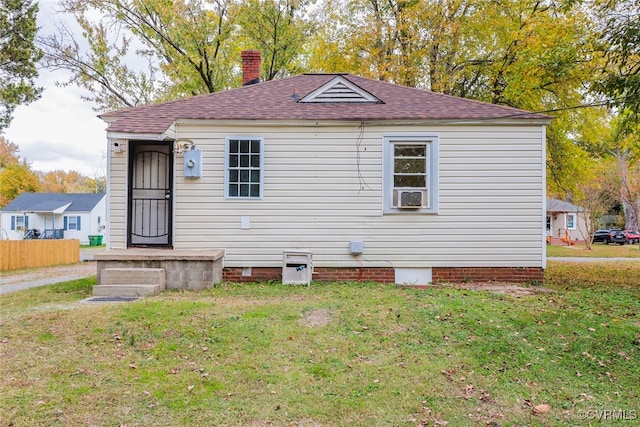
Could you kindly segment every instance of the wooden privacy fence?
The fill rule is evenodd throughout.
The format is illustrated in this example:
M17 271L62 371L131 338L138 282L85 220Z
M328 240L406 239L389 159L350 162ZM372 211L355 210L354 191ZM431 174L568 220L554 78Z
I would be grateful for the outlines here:
M79 263L80 258L79 239L43 239L41 240L0 240L0 271L14 270L26 268L33 268L65 264Z

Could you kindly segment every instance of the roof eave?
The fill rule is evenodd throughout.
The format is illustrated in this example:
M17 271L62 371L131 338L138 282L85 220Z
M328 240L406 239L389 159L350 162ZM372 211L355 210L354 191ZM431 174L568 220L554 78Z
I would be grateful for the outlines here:
M175 124L172 124L169 128L162 132L158 133L149 132L143 133L131 132L107 131L107 138L113 140L135 140L158 141L172 141L176 139Z
M203 125L210 126L214 125L223 126L243 124L241 126L267 126L271 125L280 126L286 125L311 126L334 126L337 124L351 125L364 123L370 125L398 125L413 126L436 125L512 125L516 124L523 125L547 125L552 122L550 118L520 118L516 119L492 118L481 119L463 118L421 119L387 119L365 118L339 119L255 119L248 118L240 119L178 119L175 123L176 126L187 125ZM175 138L175 127L173 137Z

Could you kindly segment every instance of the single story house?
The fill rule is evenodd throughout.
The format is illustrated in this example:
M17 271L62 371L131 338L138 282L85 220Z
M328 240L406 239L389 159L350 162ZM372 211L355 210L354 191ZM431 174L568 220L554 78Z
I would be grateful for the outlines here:
M77 239L83 244L89 244L89 235L104 235L106 227L106 193L35 193L28 192L20 194L0 211L1 217L2 239L19 240L26 238L54 238Z
M227 280L279 280L289 267L308 271L313 280L374 280L380 282L421 285L440 280L469 280L542 281L545 265L545 158L545 128L552 118L547 115L440 94L347 74L307 74L248 85L230 90L102 114L108 126L107 254L121 254L121 260L132 259L130 255L168 258L170 253L221 250L224 268L219 278ZM257 81L260 57L258 51L243 52L244 82ZM174 280L167 274L167 287Z
M547 206L546 225L547 235L552 241L557 240L567 243L574 241L583 241L589 236L587 224L587 218L585 209L562 200L554 199L547 199Z

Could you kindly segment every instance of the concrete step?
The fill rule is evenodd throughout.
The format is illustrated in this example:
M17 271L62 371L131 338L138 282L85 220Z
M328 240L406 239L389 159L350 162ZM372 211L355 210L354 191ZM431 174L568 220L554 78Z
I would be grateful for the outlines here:
M100 271L99 286L122 285L138 284L141 285L160 285L164 290L166 278L165 269L161 268L106 268Z
M132 284L128 285L97 285L93 287L93 297L139 297L153 295L157 294L164 290L164 287L157 284Z
M161 268L114 268L101 269L99 276L99 283L93 289L93 296L98 297L138 297L154 295L163 291L166 287L166 276L165 269Z

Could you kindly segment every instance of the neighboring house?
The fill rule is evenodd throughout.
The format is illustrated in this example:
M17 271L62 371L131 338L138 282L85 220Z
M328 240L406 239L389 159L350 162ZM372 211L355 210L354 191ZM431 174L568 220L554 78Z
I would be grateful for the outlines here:
M224 249L224 278L231 280L278 279L283 269L283 252L291 249L308 251L312 258L314 280L359 280L419 284L440 280L542 280L545 263L545 129L550 116L425 91L347 74L307 74L250 85L231 90L100 115L108 124L108 251L155 247L179 250ZM259 70L259 55L244 52L244 82L256 79L258 75L245 70Z
M559 239L567 244L570 241L583 241L589 235L585 215L586 211L582 208L567 202L556 199L547 199L547 204L546 227L547 235L553 239Z
M2 239L19 240L25 238L54 238L79 239L81 244L89 244L89 235L103 235L106 227L106 193L22 193L1 210ZM37 230L36 234L28 231Z

